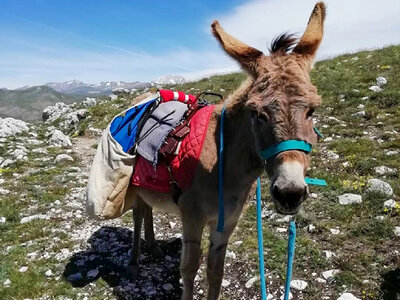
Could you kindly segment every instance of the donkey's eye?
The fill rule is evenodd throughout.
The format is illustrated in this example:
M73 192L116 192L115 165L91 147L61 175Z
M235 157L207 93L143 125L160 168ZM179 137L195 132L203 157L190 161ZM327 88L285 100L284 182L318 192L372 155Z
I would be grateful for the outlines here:
M307 120L308 119L311 118L315 110L314 108L310 108L306 115Z

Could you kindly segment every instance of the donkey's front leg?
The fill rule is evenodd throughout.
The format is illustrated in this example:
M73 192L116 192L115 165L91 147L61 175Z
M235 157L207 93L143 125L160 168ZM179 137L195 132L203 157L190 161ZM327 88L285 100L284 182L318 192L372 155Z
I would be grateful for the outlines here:
M204 224L203 220L192 215L188 216L182 216L183 230L183 249L181 259L180 269L183 282L183 289L182 300L193 300L194 283L194 279L197 273L200 264L201 246L201 241Z
M228 242L231 235L236 225L236 222L233 226L226 224L223 232L221 233L216 231L216 227L211 225L210 230L210 241L208 257L207 262L207 277L209 286L208 295L208 300L215 300L219 299L222 281L224 273L224 263Z

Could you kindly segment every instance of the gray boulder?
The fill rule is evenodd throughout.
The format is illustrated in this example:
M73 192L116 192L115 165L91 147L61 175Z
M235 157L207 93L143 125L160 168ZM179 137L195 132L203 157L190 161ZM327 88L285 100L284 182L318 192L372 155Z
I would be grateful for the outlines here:
M68 136L64 135L60 130L54 130L51 134L51 135L48 142L49 142L50 145L56 147L71 147L72 145L71 141Z
M52 122L63 116L72 110L69 106L62 102L58 102L53 106L49 106L44 109L42 115L42 120L48 122Z
M28 126L27 125L24 121L12 118L0 118L0 138L3 138L16 135L29 130Z
M386 78L382 77L384 76L380 76L376 78L376 82L379 87L382 88L385 84L386 86L387 82Z
M362 196L360 195L348 193L340 196L338 196L339 204L343 205L347 205L352 204L362 203Z
M372 179L368 180L368 186L369 186L366 191L369 194L379 194L384 197L387 198L391 197L393 194L393 190L391 186L387 183L381 180L377 179Z

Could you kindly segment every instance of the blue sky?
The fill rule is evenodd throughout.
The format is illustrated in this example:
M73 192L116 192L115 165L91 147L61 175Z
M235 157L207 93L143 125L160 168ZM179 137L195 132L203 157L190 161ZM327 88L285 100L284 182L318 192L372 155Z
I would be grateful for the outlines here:
M140 81L153 80L164 74L181 74L189 78L195 78L210 73L237 70L237 65L224 55L210 34L209 25L213 19L218 19L228 32L265 52L272 38L283 31L303 32L310 13L316 1L274 0L188 1L107 1L99 0L95 1L1 0L0 22L0 87L14 88L25 85L35 85L53 81L63 81L75 79L94 83L107 80ZM399 0L368 1L364 0L328 0L328 15L324 40L319 58L365 48L374 48L389 44L400 43Z

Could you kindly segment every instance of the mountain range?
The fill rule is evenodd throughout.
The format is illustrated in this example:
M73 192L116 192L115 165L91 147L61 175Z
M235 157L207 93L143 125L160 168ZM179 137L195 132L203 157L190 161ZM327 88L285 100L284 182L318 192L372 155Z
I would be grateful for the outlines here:
M17 90L0 89L0 117L11 117L24 120L25 121L32 121L41 119L43 109L49 105L53 105L57 102L63 102L67 104L85 99L81 96L61 93L47 86L36 86Z

